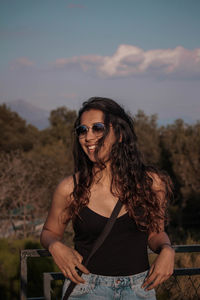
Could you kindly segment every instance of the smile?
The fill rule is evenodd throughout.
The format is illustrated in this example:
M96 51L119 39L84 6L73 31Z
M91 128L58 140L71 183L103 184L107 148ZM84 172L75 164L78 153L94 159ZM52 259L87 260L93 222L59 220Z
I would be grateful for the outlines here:
M95 150L96 146L97 145L89 145L91 146L87 146L87 149L91 152L93 152Z

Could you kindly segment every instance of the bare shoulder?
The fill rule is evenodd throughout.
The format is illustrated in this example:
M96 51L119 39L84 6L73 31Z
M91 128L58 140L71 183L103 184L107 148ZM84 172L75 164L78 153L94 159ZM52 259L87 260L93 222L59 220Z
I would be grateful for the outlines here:
M67 208L70 204L72 200L71 194L72 194L74 187L74 182L73 177L72 175L63 179L57 186L54 193L52 201L52 206L56 207L56 209L60 207L61 208Z
M57 186L55 191L55 195L59 195L65 198L68 198L73 191L74 187L74 182L72 174L71 176L69 176L63 179Z
M63 236L64 230L66 226L70 220L70 216L68 208L69 208L71 202L71 198L70 196L72 192L74 187L73 176L69 176L65 178L57 185L57 186L55 190L51 204L46 221L44 225L44 229L52 232L61 237Z

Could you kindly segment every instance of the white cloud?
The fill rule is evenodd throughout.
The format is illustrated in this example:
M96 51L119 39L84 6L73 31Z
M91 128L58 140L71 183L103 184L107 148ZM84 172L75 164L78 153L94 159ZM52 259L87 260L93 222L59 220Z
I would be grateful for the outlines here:
M15 61L11 62L11 66L10 64L11 69L14 69L24 67L22 68L26 67L25 68L33 67L35 64L35 63L26 57L19 57L21 58L17 58Z
M72 66L73 67L80 67L83 71L87 71L92 69L96 69L95 70L103 63L104 59L102 56L94 55L89 55L87 56L76 56L69 58L65 58L57 59L53 65L54 67L59 68L64 68Z
M120 45L116 51L112 56L103 56L95 55L79 56L68 58L57 59L53 65L57 68L66 68L73 67L80 68L85 72L91 70L95 70L96 73L101 76L110 78L117 77L142 76L146 75L155 76L183 78L200 77L200 49L189 50L179 46L174 49L157 49L146 51L138 47L131 45Z

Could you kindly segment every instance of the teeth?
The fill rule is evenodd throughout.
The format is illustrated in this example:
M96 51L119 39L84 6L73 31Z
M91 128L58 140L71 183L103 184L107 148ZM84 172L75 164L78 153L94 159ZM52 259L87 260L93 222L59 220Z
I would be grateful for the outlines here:
M94 145L92 146L88 146L89 150L91 150L95 149L96 146Z

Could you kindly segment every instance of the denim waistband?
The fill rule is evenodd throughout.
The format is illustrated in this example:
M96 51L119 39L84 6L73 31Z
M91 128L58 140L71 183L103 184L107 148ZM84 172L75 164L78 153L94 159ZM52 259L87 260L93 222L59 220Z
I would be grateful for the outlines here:
M148 273L148 270L134 275L126 276L108 276L98 275L90 273L88 275L84 274L82 274L82 277L87 283L92 284L106 286L112 287L120 285L121 286L125 286L141 284L143 280L144 280Z

